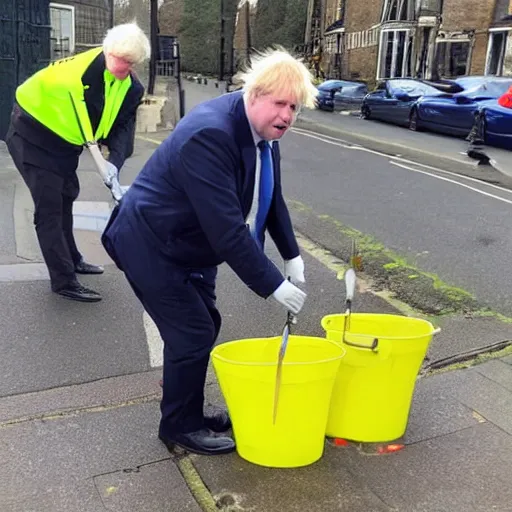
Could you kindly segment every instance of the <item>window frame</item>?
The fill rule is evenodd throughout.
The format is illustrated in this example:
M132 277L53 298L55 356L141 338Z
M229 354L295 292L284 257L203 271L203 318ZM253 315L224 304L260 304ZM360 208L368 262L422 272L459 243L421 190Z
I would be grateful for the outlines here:
M406 69L408 53L410 56L414 45L414 41L410 39L412 28L387 28L380 31L378 56L377 69L377 73L376 80L383 80L395 78L404 78L404 70ZM394 76L384 77L382 72L382 68L385 64L386 59L386 55L383 55L383 51L387 52L388 44L384 49L384 35L390 32L395 32L393 33L405 32L404 51L402 65L399 76L395 74ZM396 71L398 42L399 40L396 34L393 38L392 58L391 69Z
M486 57L485 68L484 75L490 75L490 69L492 53L492 49L494 40L496 34L500 34L504 35L503 46L501 54L499 60L497 68L497 75L501 75L503 72L504 63L507 49L507 41L509 37L512 37L512 27L501 27L497 28L491 28L489 31L489 36Z
M69 47L69 51L71 55L75 53L76 41L76 34L75 25L76 21L75 12L75 6L58 3L54 2L50 2L49 6L50 12L52 8L69 11L71 12L71 38Z

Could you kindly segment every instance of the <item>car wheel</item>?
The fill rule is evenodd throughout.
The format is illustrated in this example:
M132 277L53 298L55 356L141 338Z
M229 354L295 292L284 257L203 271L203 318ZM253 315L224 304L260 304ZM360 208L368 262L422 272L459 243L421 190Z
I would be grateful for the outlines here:
M361 110L361 118L366 119L370 119L371 116L371 112L369 107L367 106L369 105L362 105Z
M419 127L418 114L417 110L415 107L411 112L409 120L409 129L413 131L419 131L422 129Z

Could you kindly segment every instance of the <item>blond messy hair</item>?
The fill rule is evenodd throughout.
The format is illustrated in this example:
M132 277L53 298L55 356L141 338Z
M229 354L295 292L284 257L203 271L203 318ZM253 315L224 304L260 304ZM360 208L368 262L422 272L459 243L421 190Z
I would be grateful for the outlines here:
M141 63L150 57L151 49L150 43L148 38L136 23L125 23L109 29L103 41L103 49L105 53L109 53L117 57L123 58L135 64Z
M271 48L259 54L252 56L249 67L237 75L235 79L243 84L243 88L250 99L261 95L272 94L290 94L294 95L298 103L308 108L315 108L316 103L317 89L313 84L313 78L310 72L300 59L294 57L282 48Z

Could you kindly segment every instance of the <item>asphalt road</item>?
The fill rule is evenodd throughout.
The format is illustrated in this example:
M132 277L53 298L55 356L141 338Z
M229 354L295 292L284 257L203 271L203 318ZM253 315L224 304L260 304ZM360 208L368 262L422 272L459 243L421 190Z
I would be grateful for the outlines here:
M447 283L466 290L498 312L512 317L512 276L509 271L512 261L512 228L509 221L512 210L512 192L483 182L409 163L357 147L348 147L332 138L296 132L289 135L282 143L284 189L288 198L299 201L320 214L328 215L346 225L373 236L388 248L419 268L436 274Z

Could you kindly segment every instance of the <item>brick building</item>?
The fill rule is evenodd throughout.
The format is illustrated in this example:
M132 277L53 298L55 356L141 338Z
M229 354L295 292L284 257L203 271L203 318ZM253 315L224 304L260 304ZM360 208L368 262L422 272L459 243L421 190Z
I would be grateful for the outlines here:
M512 36L508 36L512 28L512 0L374 0L368 3L357 0L310 0L309 16L305 41L311 52L322 55L322 64L328 77L335 77L364 80L371 85L379 79L397 77L414 77L432 79L467 75L498 74L512 74Z
M492 22L489 31L489 39L486 56L486 63L485 70L486 74L508 75L512 75L512 0L497 0L496 3Z

